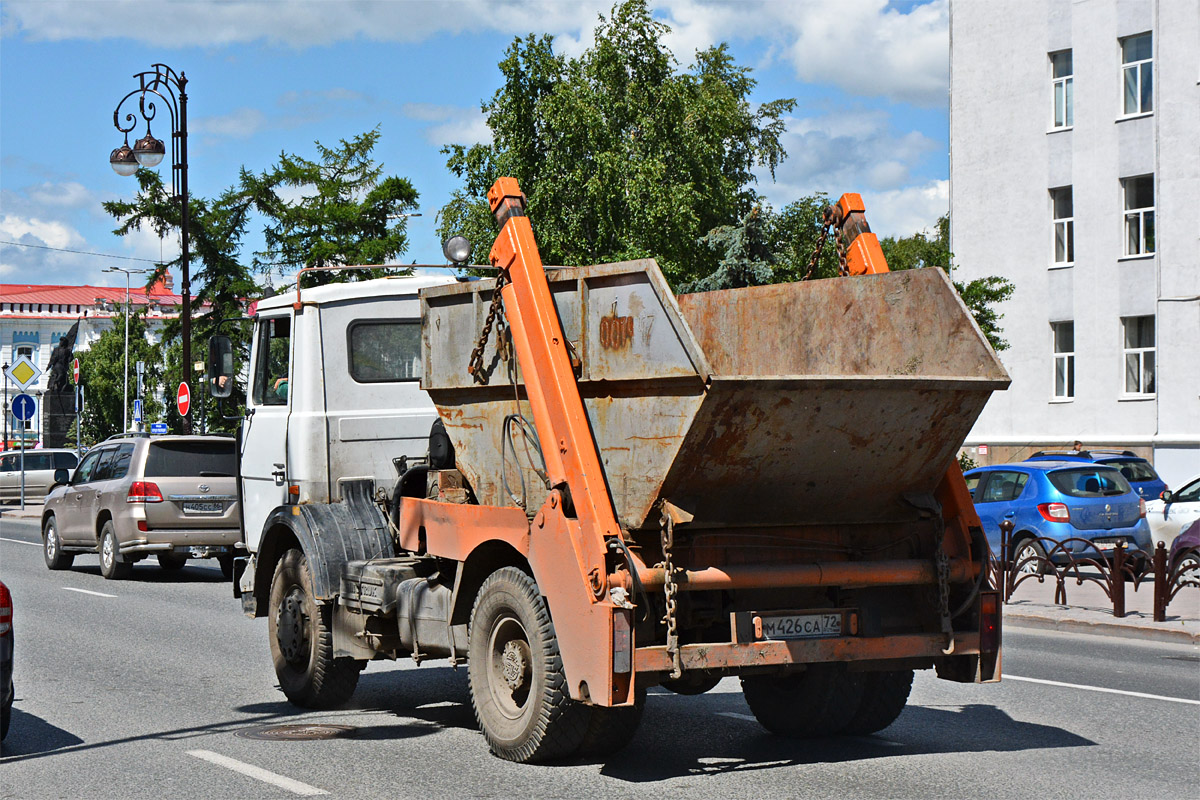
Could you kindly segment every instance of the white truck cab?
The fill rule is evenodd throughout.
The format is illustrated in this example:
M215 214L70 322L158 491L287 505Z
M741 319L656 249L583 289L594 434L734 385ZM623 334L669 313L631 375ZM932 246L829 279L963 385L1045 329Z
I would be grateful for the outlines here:
M421 364L420 288L455 282L450 275L418 275L335 284L275 296L258 303L250 358L246 414L240 441L243 527L247 549L255 554L271 517L287 506L340 502L345 482L364 478L389 491L397 478L393 458L424 456L436 409L420 386Z

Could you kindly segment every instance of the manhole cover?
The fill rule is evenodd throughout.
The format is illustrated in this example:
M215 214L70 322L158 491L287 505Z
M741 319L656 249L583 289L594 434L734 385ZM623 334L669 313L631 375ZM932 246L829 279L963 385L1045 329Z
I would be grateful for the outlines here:
M265 727L250 728L237 731L235 735L244 738L279 741L296 741L317 740L348 737L353 735L356 730L354 726L321 724L290 724Z

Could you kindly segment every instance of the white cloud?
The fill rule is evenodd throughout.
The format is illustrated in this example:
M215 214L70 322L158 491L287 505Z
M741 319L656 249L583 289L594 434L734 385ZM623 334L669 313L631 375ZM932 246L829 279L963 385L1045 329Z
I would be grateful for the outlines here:
M349 40L420 42L439 34L494 32L509 37L541 32L554 34L558 51L574 56L590 45L598 14L609 14L614 0L566 2L559 0L462 0L453 3L416 0L409 2L348 1L335 4L310 0L285 2L196 2L192 0L99 0L55 3L8 0L3 9L3 35L53 41L128 38L153 47L215 46L255 42L298 48L327 45ZM674 29L668 43L685 66L697 50L728 39L767 40L769 54L789 61L801 81L830 83L850 92L930 105L944 104L948 87L948 0L933 0L904 12L889 6L888 0L724 0L656 0L650 6ZM163 13L170 14L172 25L161 24Z
M206 135L216 138L249 138L267 126L267 119L261 110L250 108L240 108L228 114L216 116L201 117L189 123L193 133Z
M434 123L426 127L423 133L424 138L431 144L439 147L449 144L459 144L468 145L492 142L492 132L487 123L485 115L478 107L469 108L419 103L410 103L402 105L402 112L406 117L419 121Z
M868 221L873 231L880 236L907 236L922 230L930 235L936 234L937 219L949 212L949 180L935 180L927 183L881 192L862 191Z
M0 236L9 241L16 241L26 244L62 248L77 246L83 242L83 238L73 228L59 221L37 219L6 214L0 218Z
M80 183L71 181L59 183L47 182L27 188L26 192L31 201L40 205L63 208L87 208L97 206L100 201L92 192Z

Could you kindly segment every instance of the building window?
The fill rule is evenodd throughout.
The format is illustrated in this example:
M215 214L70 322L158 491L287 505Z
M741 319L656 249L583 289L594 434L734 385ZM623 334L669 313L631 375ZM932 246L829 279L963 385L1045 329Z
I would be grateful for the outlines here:
M22 357L26 357L30 359L30 361L34 361L34 348L30 345L20 345L15 348L15 359L19 359Z
M1124 201L1125 249L1124 254L1128 256L1152 254L1155 250L1154 175L1123 179L1122 186Z
M1152 395L1156 393L1155 366L1155 320L1154 315L1122 318L1123 336L1123 351L1125 370L1124 390L1127 395Z
M1072 52L1069 50L1058 53L1051 54L1053 110L1052 128L1064 128L1073 126L1073 77Z
M1051 323L1053 340L1054 356L1054 399L1059 400L1074 399L1074 383L1075 359L1073 322Z
M1073 249L1073 194L1072 187L1064 187L1050 190L1052 206L1054 242L1053 261L1055 265L1072 265L1074 260Z
M1121 40L1123 95L1123 112L1126 116L1153 112L1153 81L1152 34L1146 33Z

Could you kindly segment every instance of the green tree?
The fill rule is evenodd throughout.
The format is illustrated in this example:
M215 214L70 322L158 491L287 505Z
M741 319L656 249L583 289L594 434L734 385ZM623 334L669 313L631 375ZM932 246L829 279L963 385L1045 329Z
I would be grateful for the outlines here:
M79 351L81 378L84 387L85 403L81 421L81 432L85 443L95 443L122 431L125 371L125 314L114 314L112 328L101 333L88 350ZM161 347L149 340L144 308L140 309L129 316L129 418L132 423L132 405L136 395L135 363L142 360L146 366L143 414L147 421L161 418L163 409L155 397L154 387L161 387L162 371Z
M266 250L255 254L253 264L256 271L281 273L306 267L385 264L407 251L406 219L402 214L416 209L418 194L408 179L395 176L383 177L383 166L371 157L380 135L377 127L331 148L316 142L317 160L281 152L278 163L259 175L242 168L236 194L242 202L249 202L268 219L264 231ZM364 273L318 274L306 280L309 285L365 277ZM286 199L283 189L301 190L299 199Z
M724 44L696 53L695 63L683 73L663 41L670 28L652 18L644 0L625 0L599 21L593 46L576 59L554 54L552 37L532 35L513 41L499 65L504 84L482 107L494 136L491 144L446 147L447 165L464 182L440 213L440 235L463 234L476 243L493 241L495 230L483 197L497 176L516 176L528 198L530 215L536 219L539 246L546 263L574 265L643 257L656 257L668 280L677 287L704 279L712 272L712 245L723 246L724 239L701 240L716 228L738 226L758 201L753 170L759 166L773 172L786 155L779 139L785 127L781 116L795 107L792 99L775 100L753 107L748 99L755 84L749 68L736 65Z
M902 238L886 237L879 242L892 271L935 266L948 270L953 256L949 247L950 215L943 215L937 221L936 233L933 237L921 232ZM995 351L1007 350L1010 344L1002 337L1001 316L994 307L1011 297L1015 288L1011 281L999 276L988 276L964 283L955 281L954 286Z

